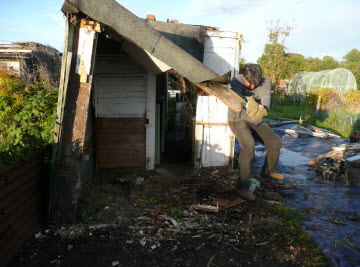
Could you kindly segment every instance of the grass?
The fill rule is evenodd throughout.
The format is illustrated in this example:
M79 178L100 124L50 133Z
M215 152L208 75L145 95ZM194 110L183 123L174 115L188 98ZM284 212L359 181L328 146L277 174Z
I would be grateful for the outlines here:
M306 105L302 104L281 103L275 105L270 108L268 116L265 118L273 119L282 118L286 118L298 120L302 115L302 119L305 119L314 114L315 110Z
M278 205L270 205L266 203L263 203L264 207L270 214L279 218L279 223L278 228L273 231L279 234L273 241L275 243L279 243L277 245L281 247L284 246L283 241L289 238L293 239L290 241L293 246L297 245L302 247L307 253L311 257L307 258L312 262L306 262L306 266L329 266L329 263L325 256L319 248L301 225L301 221L306 217L302 212L293 209L289 207L282 204Z
M355 131L360 130L360 114L346 111L340 108L330 111L322 111L316 112L315 108L312 108L305 104L296 104L289 102L284 103L277 103L272 106L267 117L265 118L271 119L286 118L298 120L301 116L305 123L322 128L330 130L342 136L347 138Z

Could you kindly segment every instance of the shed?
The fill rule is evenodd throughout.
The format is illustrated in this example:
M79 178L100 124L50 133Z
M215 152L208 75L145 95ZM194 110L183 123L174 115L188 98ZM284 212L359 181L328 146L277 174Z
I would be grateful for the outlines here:
M61 61L61 57L59 51L49 46L33 42L17 42L9 44L0 44L0 68L7 68L12 70L17 75L21 77L27 83L33 82L33 80L50 82L51 83L56 83L59 81L59 77Z
M231 161L233 137L226 121L228 107L240 111L243 103L239 96L227 87L230 77L237 73L239 64L240 36L236 33L222 32L210 27L167 23L140 19L113 0L66 0L62 9L67 18L63 58L61 71L55 140L56 146L53 157L53 175L52 208L57 219L70 222L74 220L77 200L82 186L100 169L154 169L155 165L161 163L160 155L164 148L168 92L167 88L169 72L193 89L192 93L202 112L192 113L191 140L194 162L199 166L217 166L227 164ZM218 138L212 138L210 132L217 127L222 127L227 139L226 146L218 133ZM209 106L223 113L214 123L210 120L214 117L209 110ZM215 96L197 96L202 90ZM213 155L223 155L221 160L212 161ZM226 46L217 46L217 41Z

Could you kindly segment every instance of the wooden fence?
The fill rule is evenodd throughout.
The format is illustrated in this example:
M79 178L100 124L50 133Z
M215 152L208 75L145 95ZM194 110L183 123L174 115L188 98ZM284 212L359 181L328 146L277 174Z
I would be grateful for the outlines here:
M44 161L44 150L40 149L30 154L23 160L19 166L13 167L8 166L0 171L0 263L1 266L9 263L14 257L19 249L28 238L38 232L46 219L48 187L48 178L45 174Z

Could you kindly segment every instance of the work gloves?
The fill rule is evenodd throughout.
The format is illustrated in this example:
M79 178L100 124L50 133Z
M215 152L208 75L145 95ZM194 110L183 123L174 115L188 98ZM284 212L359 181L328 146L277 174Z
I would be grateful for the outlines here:
M263 106L258 104L252 96L246 98L248 103L246 109L246 113L250 116L252 120L261 120L263 117L267 115L267 111Z

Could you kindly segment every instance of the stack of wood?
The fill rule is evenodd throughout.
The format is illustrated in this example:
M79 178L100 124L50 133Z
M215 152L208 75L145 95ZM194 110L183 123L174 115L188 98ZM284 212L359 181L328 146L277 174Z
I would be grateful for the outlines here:
M273 129L274 131L285 132L297 138L299 137L310 136L318 137L323 138L336 138L343 139L342 137L328 130L323 129L310 125L303 126L297 125L297 129L289 129L275 128ZM273 127L292 123L296 123L296 121L287 121L289 122L283 121L285 122L274 123L270 123L269 126Z

